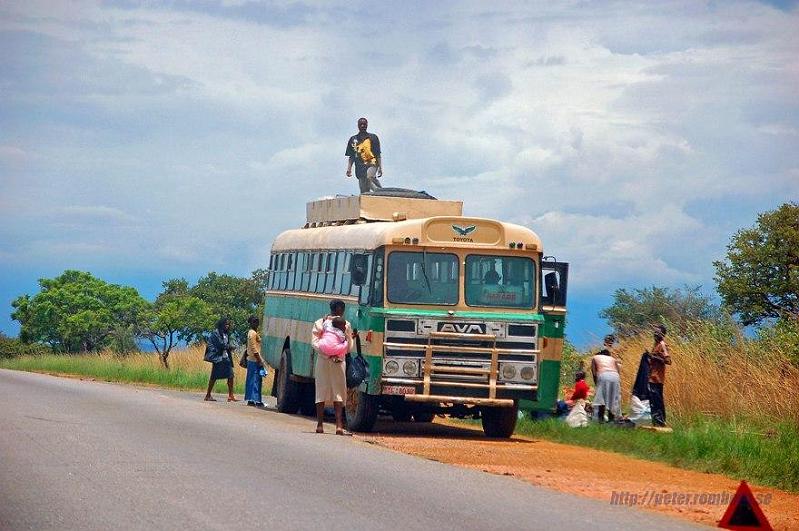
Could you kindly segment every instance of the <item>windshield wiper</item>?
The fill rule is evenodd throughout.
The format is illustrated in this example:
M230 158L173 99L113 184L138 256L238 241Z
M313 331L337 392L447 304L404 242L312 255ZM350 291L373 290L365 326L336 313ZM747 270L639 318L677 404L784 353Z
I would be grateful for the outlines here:
M423 277L427 286L428 290L429 293L432 294L432 290L430 282L428 276L426 272L426 262L427 254L426 249L423 249L423 261L421 265L421 270L423 274Z

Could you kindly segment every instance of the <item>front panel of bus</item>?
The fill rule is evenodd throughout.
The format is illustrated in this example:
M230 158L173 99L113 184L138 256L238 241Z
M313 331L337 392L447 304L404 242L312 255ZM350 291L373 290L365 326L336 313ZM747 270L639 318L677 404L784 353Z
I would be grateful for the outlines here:
M476 400L516 400L526 409L550 409L556 400L563 331L563 312L542 313L539 302L541 279L539 252L522 247L499 249L433 248L404 243L378 249L370 259L369 280L362 290L359 327L367 332L363 348L370 356L372 377L366 389L370 394L397 395L430 395L442 397L470 397ZM436 372L424 371L429 362Z

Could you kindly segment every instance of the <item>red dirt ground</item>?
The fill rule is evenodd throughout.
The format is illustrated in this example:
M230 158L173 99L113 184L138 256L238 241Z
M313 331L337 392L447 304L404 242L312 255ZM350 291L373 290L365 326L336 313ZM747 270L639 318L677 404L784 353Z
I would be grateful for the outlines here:
M374 433L355 436L364 442L437 461L503 475L509 475L538 486L597 499L609 503L613 492L639 493L639 500L646 492L662 494L673 493L688 493L691 499L695 493L734 494L740 481L721 475L685 470L658 463L594 449L517 436L510 440L487 440L479 428L450 424L445 421L437 421L432 424L394 423L379 424ZM765 487L750 485L756 496L771 496L768 504L761 504L761 508L774 529L799 529L799 495ZM651 510L715 527L725 512L726 505L697 504L688 505L638 505L645 510Z

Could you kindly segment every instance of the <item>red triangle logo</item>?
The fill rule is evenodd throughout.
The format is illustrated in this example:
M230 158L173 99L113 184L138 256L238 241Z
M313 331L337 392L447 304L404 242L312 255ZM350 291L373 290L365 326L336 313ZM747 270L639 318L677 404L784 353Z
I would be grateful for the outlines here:
M737 490L718 525L719 528L734 530L750 530L759 529L773 531L773 530L761 509L755 497L745 480L741 482Z

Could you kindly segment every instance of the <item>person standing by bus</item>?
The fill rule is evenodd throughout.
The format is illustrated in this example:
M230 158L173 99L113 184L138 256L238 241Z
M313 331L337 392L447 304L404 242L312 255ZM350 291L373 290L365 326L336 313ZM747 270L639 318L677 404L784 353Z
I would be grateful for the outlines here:
M605 411L608 411L608 420L612 421L616 418L621 419L620 366L607 347L592 357L591 370L596 387L596 393L592 405L596 408L599 422L605 422Z
M262 396L262 372L266 366L260 355L261 338L258 332L260 321L257 316L252 316L247 320L250 327L247 336L247 369L245 389L245 398L248 406L264 407Z
M233 393L234 372L233 368L232 353L234 349L230 341L230 333L232 326L230 319L226 317L221 317L217 323L216 330L208 337L207 349L211 351L212 367L206 394L204 401L216 401L211 395L216 380L221 379L227 379L228 397L228 402L238 402Z
M335 409L336 435L344 435L343 416L343 403L347 394L346 379L346 362L341 358L336 356L328 357L320 352L319 343L324 332L326 321L343 316L346 304L340 299L333 299L329 303L331 314L316 321L312 329L311 345L316 352L316 359L314 368L315 382L315 398L317 418L316 433L324 433L323 423L325 403L332 402ZM348 352L353 349L353 336L351 324L345 320L345 335L348 345Z
M360 193L369 192L382 188L378 178L382 177L382 167L380 141L376 134L367 132L368 122L366 118L362 117L357 120L358 133L349 138L345 154L348 158L348 164L346 173L347 177L351 177L353 163L355 167L355 173L359 183Z
M654 336L654 345L649 355L649 367L648 390L650 405L652 422L653 426L666 426L666 415L663 390L665 379L665 366L671 364L671 357L665 342L666 331L666 326L660 325L655 327Z

